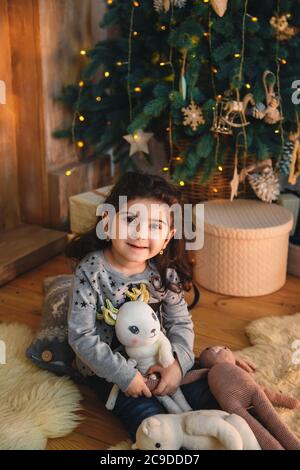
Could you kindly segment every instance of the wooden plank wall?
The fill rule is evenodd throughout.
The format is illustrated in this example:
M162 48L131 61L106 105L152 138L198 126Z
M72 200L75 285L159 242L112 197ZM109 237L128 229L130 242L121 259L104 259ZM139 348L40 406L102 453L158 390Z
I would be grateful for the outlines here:
M15 99L16 135L18 161L20 205L23 221L43 225L47 222L48 215L47 180L44 153L44 106L41 85L41 62L40 58L38 4L36 0L8 0L8 7L13 77L13 86Z
M6 104L0 104L0 231L12 229L20 223L20 216L18 194L18 176L16 146L15 119L14 98L12 86L11 49L8 22L8 0L0 0L0 79L4 82L6 98Z
M72 183L60 184L61 192L52 200L53 190L50 186L54 175L66 168L77 167L80 159L73 146L66 140L57 140L52 137L53 130L68 126L72 120L72 116L56 99L65 84L74 83L80 78L80 71L87 59L80 55L80 50L90 48L94 40L92 31L96 32L95 19L95 12L100 15L105 3L98 0L0 0L0 44L6 53L0 55L0 79L6 79L8 88L8 97L13 94L14 99L4 106L0 105L0 123L5 120L5 127L0 125L0 203L1 217L0 228L6 229L18 224L20 211L22 222L38 224L45 227L64 228L57 219L53 220L52 213L62 213L64 224L67 216L65 202L69 195L70 188L76 186L76 192L85 191L101 184L107 183L107 171L108 159L104 160L104 182L100 172L90 180L82 177ZM86 172L81 164L83 176ZM63 209L61 205L62 199L64 203Z
M63 86L79 81L80 71L87 61L86 57L80 55L80 50L90 48L92 44L91 27L91 0L39 0L40 38L40 47L42 58L41 62L42 68L42 93L44 98L45 114L45 146L47 167L48 171L53 171L67 164L76 163L78 159L76 153L66 140L53 139L52 134L53 130L68 126L71 121L71 116L54 98L60 94Z

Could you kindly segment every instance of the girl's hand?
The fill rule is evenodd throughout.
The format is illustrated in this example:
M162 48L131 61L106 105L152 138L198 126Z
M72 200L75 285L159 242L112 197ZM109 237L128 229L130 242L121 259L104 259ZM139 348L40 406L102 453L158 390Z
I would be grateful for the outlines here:
M137 398L139 396L143 395L149 398L151 398L152 395L146 384L146 380L139 371L138 371L136 375L133 379L128 387L124 392L127 397L133 397Z
M160 374L161 378L157 387L153 390L153 394L157 396L172 395L176 392L181 382L182 378L182 373L181 368L177 359L175 359L173 363L169 366L165 368L158 364L153 366L148 370L147 374L158 372Z

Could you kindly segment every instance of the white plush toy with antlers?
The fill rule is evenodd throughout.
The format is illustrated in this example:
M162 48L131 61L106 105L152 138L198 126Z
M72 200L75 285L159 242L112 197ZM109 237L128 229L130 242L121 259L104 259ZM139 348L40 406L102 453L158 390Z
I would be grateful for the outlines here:
M175 360L172 350L171 343L161 330L160 322L154 310L146 302L138 301L125 302L118 311L114 311L113 315L115 319L115 329L117 338L125 348L127 354L134 363L142 375L146 376L148 369L159 362L164 367L170 366ZM180 389L178 389L173 396L167 396L157 397L159 400L170 413L180 413L192 410ZM118 386L114 384L106 404L107 409L112 410L115 405L119 390Z

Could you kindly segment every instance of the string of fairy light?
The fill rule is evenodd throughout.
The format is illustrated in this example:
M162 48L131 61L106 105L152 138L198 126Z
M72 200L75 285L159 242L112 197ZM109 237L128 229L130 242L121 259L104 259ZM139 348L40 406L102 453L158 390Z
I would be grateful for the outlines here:
M166 130L168 134L169 146L169 152L170 152L168 165L163 167L162 170L164 172L168 172L170 176L172 170L172 166L174 158L177 161L181 160L181 157L179 156L174 157L173 129L173 123L171 111L169 108L168 126ZM176 90L175 89L175 70L173 62L173 48L172 43L170 46L168 62L160 62L160 66L169 65L171 69L172 81L172 91ZM171 33L172 31L174 19L174 6L172 2L171 7L171 12L169 22L169 29ZM166 26L161 24L160 28L162 31L166 31ZM179 184L183 185L183 182L179 182Z
M209 11L208 20L208 32L204 33L204 36L208 38L209 49L210 59L212 62L212 27L213 23L211 17L211 11ZM215 79L215 74L217 73L217 69L213 67L212 66L210 70L211 82L213 91L215 99L221 99L222 96L220 95L217 96L217 93ZM214 158L219 172L223 172L223 167L217 163L218 161L219 150L220 142L220 138L218 133L216 136L217 143L216 141L215 151L215 155ZM218 192L218 189L214 187L212 192ZM213 107L214 111L215 107Z
M134 29L134 12L140 5L139 0L133 0L131 3L132 7L130 19L130 24L128 46L128 61L124 61L118 60L115 66L120 67L127 64L127 88L129 107L129 111L130 123L133 118L132 93L142 93L142 86L136 85L131 91L130 76L132 52L132 40L140 35L140 32ZM76 157L79 161L78 151L81 151L85 146L85 140L76 138L76 129L77 121L84 123L87 117L79 111L78 107L85 84L84 80L80 80L78 84L79 90L72 122L71 131L73 147L76 149ZM241 60L240 69L240 78L242 78L242 74L244 58L246 20L247 16L253 23L259 21L258 17L249 14L247 11L248 0L245 0L242 31L242 46L241 51L234 52L234 58ZM171 111L169 113L169 122L166 130L168 134L170 154L168 165L162 168L162 172L170 172L173 159L179 162L183 160L182 156L178 155L174 157L173 145L173 125ZM276 51L276 73L278 92L280 98L280 66L288 64L285 57L279 58L279 40L277 36ZM161 67L170 66L172 73L172 82L173 90L175 87L175 68L173 62L173 49L170 45L170 53L167 61L160 59L159 64ZM213 92L216 100L222 100L222 95L217 93L215 82L215 77L218 73L218 69L213 65L211 67L211 76ZM209 12L208 23L208 31L204 33L204 37L208 39L209 43L210 56L212 57L212 25L211 12ZM174 17L173 12L173 3L171 3L171 8L169 26L163 24L159 26L160 31L165 31L168 27L171 31ZM215 159L218 171L223 172L222 166L217 164L219 148L219 137L217 134L217 142L215 150ZM276 128L274 132L281 135L282 146L284 143L284 137L282 121L279 121L279 128ZM105 69L102 73L104 78L109 78L111 75L111 71ZM78 53L83 57L87 57L87 50L83 48ZM276 13L279 18L280 11L280 0L277 0L277 9ZM247 90L251 90L251 84L247 82L244 85ZM244 136L245 142L247 142L247 135L245 129L242 129ZM103 97L99 95L94 98L100 103ZM106 0L107 5L112 5L115 0ZM71 175L72 171L71 169L64 172L67 176ZM181 180L178 185L184 186L185 182ZM202 0L207 5L211 0ZM282 111L281 98L280 100L280 111ZM287 18L291 18L291 14L287 13ZM110 125L110 121L106 124Z
M282 102L280 94L280 87L281 89L280 82L280 72L281 64L285 65L288 62L284 59L280 59L279 56L279 36L277 33L276 38L276 52L275 56L276 66L276 77L278 90L280 115L282 116L283 115L282 110ZM281 151L283 150L284 144L284 133L283 128L282 121L280 118L279 125L279 129L276 129L275 133L280 133L281 145ZM277 0L276 11L277 18L279 18L280 14L280 1L282 0Z
M242 36L241 53L239 54L240 60L240 64L238 77L237 100L239 103L240 99L240 88L244 78L244 72L245 50L245 39L246 25L246 21L248 6L248 0L245 0L244 7L242 22ZM241 131L244 139L243 146L244 150L243 155L243 163L245 169L246 167L246 161L248 149L248 145L247 132L245 127L246 121L246 117L243 109L241 113L241 117L243 124ZM238 136L236 140L235 159L235 167L237 170L238 158L238 154L240 146Z

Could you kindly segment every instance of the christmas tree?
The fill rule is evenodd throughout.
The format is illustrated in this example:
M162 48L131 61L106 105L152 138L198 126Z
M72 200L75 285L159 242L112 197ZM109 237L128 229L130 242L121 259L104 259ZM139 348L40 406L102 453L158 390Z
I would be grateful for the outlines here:
M107 0L107 11L101 23L102 28L114 28L116 35L98 43L91 51L81 51L88 59L79 84L66 86L60 99L74 112L73 128L56 131L56 137L71 137L81 152L91 152L96 155L113 148L115 159L124 171L135 167L135 152L148 153L147 143L152 134L165 143L170 160L169 166L162 169L171 173L173 179L181 184L192 179L201 170L205 181L228 157L233 159L237 149L238 159L251 153L258 161L270 158L280 160L289 133L297 131L299 106L295 97L294 81L300 78L300 0L283 0Z

